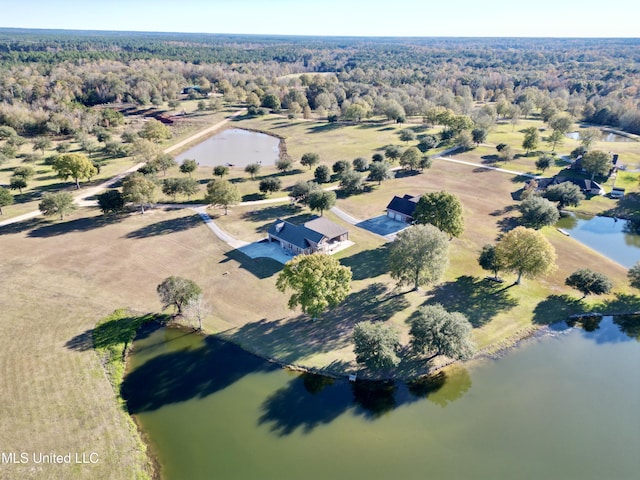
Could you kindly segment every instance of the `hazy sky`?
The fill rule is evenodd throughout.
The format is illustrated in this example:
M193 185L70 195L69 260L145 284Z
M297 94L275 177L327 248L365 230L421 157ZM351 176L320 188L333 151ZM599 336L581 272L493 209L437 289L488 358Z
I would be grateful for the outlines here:
M380 36L517 36L586 37L640 37L640 0L618 0L609 2L590 0L326 0L102 0L0 0L0 27L190 32L274 34Z

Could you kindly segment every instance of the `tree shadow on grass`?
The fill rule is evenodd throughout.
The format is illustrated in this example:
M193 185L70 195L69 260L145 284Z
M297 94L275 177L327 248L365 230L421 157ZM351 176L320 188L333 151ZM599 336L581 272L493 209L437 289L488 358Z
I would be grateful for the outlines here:
M581 299L564 294L560 295L551 295L539 303L534 309L533 322L539 325L550 325L567 321L571 315L588 312L589 308Z
M277 367L259 358L244 351L231 343L222 341L208 335L191 347L153 357L128 374L122 383L121 394L127 405L129 413L133 414L157 410L166 405L187 401L196 398L204 398L228 387L247 375L275 370Z
M282 264L270 258L261 257L253 259L249 257L239 250L235 249L227 252L223 255L227 258L220 261L221 264L233 261L239 263L238 267L246 270L258 278L261 279L269 278L282 270Z
M512 216L505 216L497 221L496 225L501 233L496 237L496 240L500 240L503 234L508 232L520 225L520 217Z
M126 238L145 238L170 234L185 231L196 227L203 224L201 217L197 214L166 220L145 226L137 230L130 232L126 235Z
M104 322L75 336L66 342L65 347L71 350L82 351L90 350L94 348L99 349L104 349L114 345L123 344L125 351L134 334L141 326L156 320L154 327L150 327L143 329L142 338L152 332L154 328L159 328L161 323L168 321L170 317L166 315L147 314L142 316L128 316Z
M40 226L44 224L48 224L44 219L36 217L26 220L10 224L4 226L0 226L0 236L3 235L16 234L28 231ZM0 221L2 218L0 216Z
M46 238L76 232L85 232L114 224L120 221L120 217L116 215L99 215L101 216L87 217L64 221L60 221L53 223L48 223L32 230L27 236L37 238Z
M500 313L508 311L518 305L517 299L511 297L508 291L513 285L506 286L472 276L465 275L459 277L453 282L447 282L434 288L430 293L431 297L424 305L441 303L445 309L452 312L459 312L465 315L474 328L481 327L489 322Z
M344 302L326 314L331 316L332 320L337 322L346 327L346 332L350 339L352 327L357 323L363 321L379 321L383 322L388 320L394 315L399 312L409 308L410 304L403 293L395 293L389 290L385 284L377 282L369 285L362 290L350 294Z
M363 280L369 278L374 278L384 274L388 271L387 262L388 250L386 246L382 246L375 249L361 251L348 257L344 257L339 261L343 265L351 268L353 280Z
M317 125L307 128L307 133L321 133L335 130L339 129L343 127L343 125L337 122L331 122L333 123L328 123Z

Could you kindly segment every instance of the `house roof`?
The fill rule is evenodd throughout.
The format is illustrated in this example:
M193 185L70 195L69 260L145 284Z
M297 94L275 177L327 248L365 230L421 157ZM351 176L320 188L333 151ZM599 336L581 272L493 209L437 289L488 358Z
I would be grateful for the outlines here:
M415 210L416 205L420 198L420 196L413 196L405 194L403 197L394 196L390 203L389 203L386 210L392 210L412 217Z
M316 243L320 242L323 238L323 234L309 229L302 225L296 225L284 220L279 219L268 229L268 234L301 248L304 249L311 247L309 241Z
M589 179L583 179L571 178L560 176L556 176L552 178L544 178L536 179L537 184L539 189L545 189L550 186L560 184L565 182L569 182L574 184L578 186L581 190L586 191L590 191L594 190L603 191L602 187L596 182Z
M348 233L348 230L322 217L318 217L305 223L304 225L297 225L282 219L278 219L275 223L271 225L268 231L269 235L287 242L305 250L311 246L310 242L317 244L325 238L332 239Z
M321 234L325 237L332 239L348 233L347 229L323 217L319 217L309 221L304 224L304 227L313 231Z

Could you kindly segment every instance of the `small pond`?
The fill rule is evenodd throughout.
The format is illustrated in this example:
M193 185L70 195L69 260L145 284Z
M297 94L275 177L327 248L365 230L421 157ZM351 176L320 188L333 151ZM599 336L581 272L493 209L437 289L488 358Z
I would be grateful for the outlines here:
M404 479L633 479L640 470L640 377L636 369L640 362L640 324L605 317L593 332L558 326L554 335L531 340L497 360L487 360L469 370L459 367L420 385L354 383L289 372L261 360L228 343L175 330L147 329L135 342L122 394L161 462L164 480L199 479Z
M572 237L609 258L628 268L640 260L640 236L634 230L634 224L627 221L608 217L598 216L593 217L571 214L560 219L556 227L568 232Z
M605 131L601 131L602 135L599 141L608 142L627 142L634 141L632 138ZM572 139L576 140L580 140L580 131L572 132L566 134L566 136Z
M239 129L227 129L205 140L177 156L176 160L179 164L185 159L194 159L202 166L232 165L242 168L251 163L259 163L263 165L274 165L279 156L279 139L270 135Z

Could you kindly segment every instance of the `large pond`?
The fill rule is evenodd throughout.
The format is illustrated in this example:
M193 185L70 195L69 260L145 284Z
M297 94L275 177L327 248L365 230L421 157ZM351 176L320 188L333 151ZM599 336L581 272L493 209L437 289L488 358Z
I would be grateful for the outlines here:
M229 165L243 167L252 163L259 163L263 165L273 165L279 157L279 139L270 135L239 129L228 129L209 138L177 156L176 160L179 164L185 159L194 159L202 166Z
M628 142L635 140L626 136L613 133L611 132L603 131L601 136L600 141L607 142ZM572 139L576 140L580 140L581 136L579 131L574 132L566 133L566 136Z
M635 479L640 471L640 374L640 342L622 332L609 316L592 332L565 328L552 336L531 340L497 360L486 360L468 371L461 368L421 385L369 385L288 372L265 362L232 345L175 330L148 330L136 341L122 392L159 459L164 479L409 479ZM640 324L626 321L623 328L634 337L640 336Z
M556 226L566 231L577 240L613 260L628 268L632 267L636 262L640 261L640 236L636 232L634 225L630 222L609 217L595 216L592 217L572 214L560 219Z

